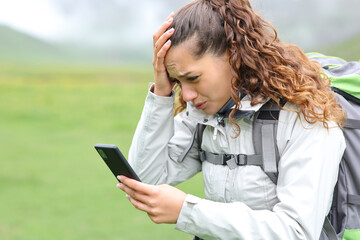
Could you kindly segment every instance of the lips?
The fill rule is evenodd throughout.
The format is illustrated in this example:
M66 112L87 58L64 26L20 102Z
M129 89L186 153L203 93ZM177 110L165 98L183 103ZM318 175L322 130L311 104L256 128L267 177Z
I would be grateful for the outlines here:
M203 102L201 102L194 105L196 108L196 109L200 109L198 110L205 108L207 102L205 101Z

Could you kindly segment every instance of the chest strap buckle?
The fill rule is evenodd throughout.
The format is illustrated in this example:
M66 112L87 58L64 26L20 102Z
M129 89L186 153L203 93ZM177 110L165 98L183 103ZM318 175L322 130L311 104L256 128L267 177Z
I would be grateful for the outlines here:
M248 164L248 162L247 155L243 154L224 154L223 157L223 165L228 165L229 168L232 169L236 168L238 166L244 166Z

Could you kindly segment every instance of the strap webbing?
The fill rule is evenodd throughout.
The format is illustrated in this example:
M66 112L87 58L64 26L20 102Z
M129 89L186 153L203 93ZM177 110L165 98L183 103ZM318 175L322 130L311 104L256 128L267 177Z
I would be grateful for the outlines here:
M346 119L346 123L344 127L345 128L360 129L360 120L356 119Z
M255 153L260 155L264 155L263 169L264 171L272 181L275 184L277 184L278 173L277 166L280 159L278 149L276 144L277 124L280 113L280 109L276 103L272 100L270 100L260 108L260 109L255 115L253 125L253 142ZM281 103L282 106L285 103Z
M223 154L213 153L201 150L200 155L201 162L202 161L207 161L213 164L218 165L227 165L232 169L238 166L253 165L258 166L262 166L262 156L260 155L256 155L234 154Z
M327 218L329 217L326 217L324 222L323 229L328 238L328 240L338 240L337 235L335 230L331 224L329 219Z
M198 149L200 153L202 150L201 145L202 143L203 133L206 127L206 125L200 124L198 124L196 129L197 141ZM201 153L200 156L201 158Z
M214 153L203 151L201 147L203 134L204 130L206 126L202 124L198 124L196 134L199 153L201 161L206 161L218 165L226 165L231 169L235 168L238 166L250 165L261 166L264 171L275 184L277 183L277 177L278 171L277 167L280 157L277 148L276 142L277 122L279 117L280 109L274 101L270 100L260 108L260 110L255 114L253 128L253 140L255 152L255 155L235 154L226 154Z
M275 142L276 142L274 134L274 124L266 124L261 127L262 136L262 142L263 162L263 170L267 173L277 173L277 164L276 155L275 148L276 150Z
M200 128L199 123L196 127L195 132L192 137L191 140L191 142L178 158L177 162L182 162L185 158L189 152L194 143L196 137L198 133L197 133L199 130L199 126ZM186 125L185 122L184 124Z

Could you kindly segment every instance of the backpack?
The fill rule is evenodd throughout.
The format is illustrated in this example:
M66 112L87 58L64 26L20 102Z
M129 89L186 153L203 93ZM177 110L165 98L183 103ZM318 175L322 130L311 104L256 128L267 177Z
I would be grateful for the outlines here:
M336 93L338 102L346 112L346 123L343 130L347 147L341 160L339 169L338 180L334 190L332 205L329 214L325 220L322 234L319 240L336 240L340 239L353 240L360 240L360 175L357 171L360 167L360 62L346 62L345 60L335 57L331 57L318 53L308 53L308 58L320 63L324 72L331 79L331 89ZM278 172L277 166L280 158L277 147L276 141L277 123L280 111L279 107L272 101L267 101L254 116L253 127L253 140L255 151L255 155L235 154L223 154L207 152L201 149L202 137L203 132L206 126L202 124L198 124L195 134L201 162L202 161L208 161L214 164L227 165L232 169L238 166L251 165L261 166L264 171L276 185ZM224 116L218 115L218 121L224 118Z
M338 102L346 112L346 124L343 130L347 147L346 148L340 164L338 179L334 192L332 207L325 222L331 223L332 230L329 227L330 232L335 231L338 239L342 239L351 240L360 239L360 175L357 171L360 166L360 74L360 62L348 62L339 58L326 56L318 53L309 53L308 56L311 59L319 62L325 72L331 80L331 88L337 94Z

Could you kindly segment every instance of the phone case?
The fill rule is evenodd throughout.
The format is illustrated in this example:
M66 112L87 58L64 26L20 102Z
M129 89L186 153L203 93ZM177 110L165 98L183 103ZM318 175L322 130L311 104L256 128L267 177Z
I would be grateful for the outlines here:
M126 159L120 151L116 145L108 144L96 144L94 147L107 165L118 181L119 181L116 177L120 175L123 175L130 178L134 179L138 181L141 181Z

